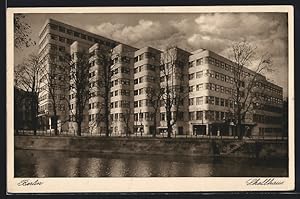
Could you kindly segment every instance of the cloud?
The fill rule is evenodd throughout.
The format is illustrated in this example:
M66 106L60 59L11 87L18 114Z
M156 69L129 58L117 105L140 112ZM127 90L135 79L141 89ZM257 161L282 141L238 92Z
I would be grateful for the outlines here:
M113 24L109 22L101 24L97 26L92 26L88 27L89 30L98 34L115 39L122 42L132 45L138 45L141 43L150 42L154 40L160 40L168 38L170 35L175 34L176 29L171 26L163 26L160 22L148 20L140 19L136 25L132 26L127 26L123 24ZM143 46L138 46L141 47Z
M251 38L252 35L253 40L255 37L266 38L271 34L275 34L280 23L278 20L270 18L268 15L258 14L250 14L246 13L242 14L233 14L217 13L215 14L205 14L201 15L195 19L195 22L198 26L199 32L206 34L217 36L217 37L232 40L238 40L243 39L246 37Z
M280 74L287 74L287 56L288 50L287 41L287 18L286 14L272 13L210 13L195 15L187 15L183 17L179 17L172 19L164 19L163 15L160 19L151 20L146 18L140 20L135 24L126 24L106 22L98 25L91 25L87 29L96 33L119 41L139 48L146 46L151 46L159 49L163 49L168 45L175 45L188 51L192 51L203 48L213 51L226 57L230 56L229 52L233 43L240 41L246 40L256 47L258 58L264 53L268 53L272 55L274 62L274 68L276 72L273 74L266 74L267 77L276 81L282 86L286 85L287 80L282 79Z

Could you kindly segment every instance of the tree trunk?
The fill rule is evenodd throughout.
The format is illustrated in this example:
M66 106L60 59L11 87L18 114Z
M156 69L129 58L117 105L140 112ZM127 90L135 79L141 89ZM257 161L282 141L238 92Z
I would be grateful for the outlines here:
M238 116L237 131L237 135L239 140L242 140L243 138L242 131L242 127L241 129L242 126L241 121L241 117L239 114Z
M34 135L37 135L37 123L36 118L37 120L36 113L36 105L35 107L36 103L35 95L32 91L31 98L31 112L32 126L34 133Z
M152 136L152 137L156 137L157 131L156 133L157 129L156 126L157 128L157 120L156 115L157 111L155 111L154 116L153 120L154 119L153 125L154 123L154 130Z
M110 129L109 122L109 115L110 117L109 110L109 102L108 98L109 97L105 97L105 109L104 107L105 111L104 109L105 114L104 112L105 121L106 125L105 123L106 134L105 132L107 138L108 136L109 138L110 132L109 134ZM106 95L108 96L108 94Z
M167 112L167 137L170 138L171 138L172 129L171 122L171 112L169 109Z
M54 121L54 131L55 135L58 135L58 126L57 125L58 119L56 111L56 106L55 105L53 106L54 112L54 117L53 115Z
M81 121L78 121L77 124L78 127L77 132L77 136L81 136L81 132L82 134L81 129Z

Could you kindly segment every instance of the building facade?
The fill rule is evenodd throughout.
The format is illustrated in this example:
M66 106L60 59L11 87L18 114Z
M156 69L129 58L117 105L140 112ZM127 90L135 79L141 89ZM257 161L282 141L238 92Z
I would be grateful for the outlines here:
M31 130L34 128L33 124L36 119L37 114L37 110L36 103L38 99L37 100L37 95L19 88L15 87L14 88L14 128L17 133L19 129L20 130ZM38 128L38 121L35 121L37 126L35 127Z
M89 88L90 96L85 111L84 131L94 134L103 134L107 131L106 125L109 125L109 133L116 135L166 133L168 126L169 117L173 134L178 135L235 135L237 122L233 115L236 105L233 99L235 92L235 78L234 73L236 65L231 61L215 53L205 49L189 52L176 47L167 49L163 51L149 47L138 49L85 31L51 19L47 21L40 34L40 58L46 70L45 75L50 74L53 67L51 53L59 59L60 53L71 53L81 48L89 53ZM246 135L269 136L280 135L282 128L281 122L282 116L282 109L283 89L269 81L263 76L245 67L242 73L244 80L240 82L244 90L247 89L247 83L252 77L256 78L253 88L256 99L255 103L251 101L251 111L247 112L242 122L242 128ZM57 115L60 122L62 131L77 131L72 121L71 112L74 108L74 96L70 90L60 89L58 88L55 98L62 99L67 96L71 105L58 101ZM39 100L39 110L40 116L47 116L50 121L53 114L50 96L46 89L41 89ZM99 84L107 68L109 72L109 95L106 100L103 96L103 84ZM98 60L102 47L111 53L111 63L109 68ZM109 114L109 121L103 120L105 114ZM109 110L105 112L103 108L109 104ZM64 78L57 76L58 80ZM68 121L66 126L63 121ZM241 97L247 100L246 96Z
M153 134L156 127L159 123L159 110L157 97L160 96L156 92L160 92L159 77L160 57L161 51L150 47L146 47L135 51L134 64L134 86L133 91L134 99L133 103L134 107L134 133L139 134Z
M67 63L62 63L66 54L70 54L70 46L74 41L91 46L96 43L112 48L116 46L118 42L86 31L81 29L61 22L53 19L47 19L39 34L39 55L43 68L43 75L40 79L41 84L39 98L39 117L44 119L45 123L50 123L50 129L53 129L53 123L58 123L59 129L61 131L68 131L69 127L68 123L69 119L69 109L65 99L68 99L69 95L69 88L66 82L62 83L68 75L68 71L65 71L63 67L61 69L59 66ZM49 90L55 87L56 89L52 91ZM58 82L52 81L55 78ZM54 112L54 104L56 109ZM58 118L54 117L55 114Z

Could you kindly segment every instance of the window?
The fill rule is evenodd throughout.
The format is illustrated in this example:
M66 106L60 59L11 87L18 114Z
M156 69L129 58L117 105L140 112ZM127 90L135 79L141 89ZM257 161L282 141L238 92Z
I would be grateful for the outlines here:
M89 36L88 35L88 40L91 41L93 41L93 38Z
M124 63L130 63L130 58L126 56L122 56L121 58L121 62Z
M221 88L221 93L224 93L224 87L223 86L219 87Z
M138 90L134 90L134 96L138 95Z
M225 107L228 107L228 101L229 100L225 99Z
M69 44L69 45L73 43L74 42L70 39L67 39L67 44Z
M227 70L228 71L230 67L229 66L228 64L225 64L225 70ZM224 63L223 62L223 64L224 64Z
M215 89L218 93L220 89L220 87L221 86L217 85L216 84Z
M114 81L115 86L117 86L119 81L117 80Z
M129 74L130 73L130 69L129 68L121 67L121 73Z
M143 66L139 66L139 71L140 73L143 69Z
M223 119L225 115L224 112L220 112L221 114L221 119Z
M203 111L197 111L196 114L196 120L202 120L203 118Z
M193 92L194 90L194 86L189 86L189 92Z
M67 29L67 34L72 35L73 33L73 31L69 29Z
M215 98L215 105L219 105L220 103L220 98L216 97Z
M147 70L155 71L155 66L153 65L147 64L146 67Z
M143 83L143 77L140 77L139 79L139 83Z
M203 89L203 84L200 84L196 85L196 91L199 91Z
M138 107L138 101L134 101L134 107Z
M143 94L143 88L138 90L139 91L139 95Z
M50 24L50 29L57 30L58 28L58 26L54 24Z
M190 74L189 75L189 80L190 80L194 79L195 75L194 73Z
M211 90L215 90L215 84L211 84Z
M59 31L65 33L65 28L60 26L59 27Z
M196 73L196 78L201 78L203 75L203 71L200 71Z
M81 38L86 40L86 35L82 34L81 33Z
M202 105L203 103L203 97L197 97L196 100L196 105Z
M165 113L161 113L160 115L160 119L161 121L165 121Z
M60 52L64 52L65 51L65 47L61 46L59 46L59 50Z
M190 98L189 101L189 105L194 105L194 98Z
M138 121L138 113L134 113L134 121Z
M74 32L74 36L77 37L79 37L80 33L76 32Z
M139 113L139 120L143 120L143 113Z
M143 60L143 54L138 56L139 60L139 61Z
M195 116L195 112L189 112L189 120L194 120Z
M224 106L224 99L222 98L220 98L220 103L221 101L220 105L223 106Z
M216 61L217 66L222 68L223 70L224 68L224 63L223 63L220 61L216 60L217 62Z
M196 60L196 65L200 65L203 64L203 58L199 58L201 59Z

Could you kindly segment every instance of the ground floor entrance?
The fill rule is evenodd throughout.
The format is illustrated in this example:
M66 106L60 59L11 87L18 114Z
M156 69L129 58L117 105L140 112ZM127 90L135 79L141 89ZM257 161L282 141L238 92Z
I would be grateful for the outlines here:
M206 135L206 125L193 125L193 135Z

